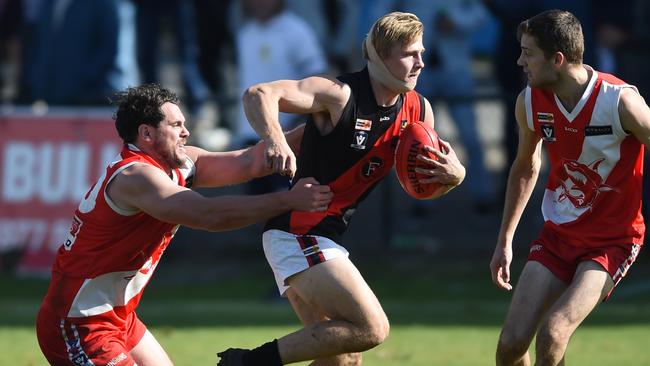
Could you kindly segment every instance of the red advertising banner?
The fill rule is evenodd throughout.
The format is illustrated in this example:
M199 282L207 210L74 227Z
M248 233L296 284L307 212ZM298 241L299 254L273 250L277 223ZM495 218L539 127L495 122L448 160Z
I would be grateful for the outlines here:
M16 249L25 249L16 270L19 274L38 275L49 273L53 257L70 227L73 212L89 188L102 173L105 166L119 151L121 143L116 133L111 115L107 112L98 114L61 114L45 116L22 115L10 116L0 116L0 192L0 253Z

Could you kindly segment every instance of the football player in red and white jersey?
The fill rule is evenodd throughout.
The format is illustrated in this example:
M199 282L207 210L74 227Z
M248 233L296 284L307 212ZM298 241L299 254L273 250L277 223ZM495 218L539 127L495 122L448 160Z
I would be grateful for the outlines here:
M510 170L503 216L498 240L490 266L493 282L502 289L511 290L510 266L512 259L512 241L518 223L539 175L542 142L547 150L550 172L542 204L542 210L545 222L538 239L531 243L527 262L517 284L499 341L496 355L497 365L530 365L528 347L536 336L536 365L564 365L565 350L574 331L598 304L607 298L635 260L643 241L645 230L641 210L643 147L650 149L650 110L636 88L611 75L601 73L582 63L584 44L580 22L569 12L551 9L520 23L518 30L521 54L517 62L527 75L529 86L520 93L516 105L516 116L519 126L519 143L517 156Z
M189 134L175 94L157 85L146 85L128 89L117 95L116 129L124 142L123 150L107 167L105 173L88 192L75 212L70 232L58 252L53 266L51 283L38 315L37 332L39 344L48 361L55 365L81 365L156 366L173 364L164 350L135 314L139 300L162 254L180 225L212 231L219 231L239 228L290 210L321 211L327 208L332 195L328 186L319 184L312 178L301 179L291 191L255 196L236 196L204 197L188 187L213 187L239 183L272 173L264 157L265 143L244 150L225 152L209 152L199 148L185 145ZM302 128L289 132L287 138L295 146L302 136Z

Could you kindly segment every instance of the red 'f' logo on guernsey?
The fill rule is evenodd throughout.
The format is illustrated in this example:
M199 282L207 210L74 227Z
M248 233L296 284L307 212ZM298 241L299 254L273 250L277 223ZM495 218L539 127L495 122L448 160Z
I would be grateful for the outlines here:
M561 202L567 199L577 208L590 208L598 195L603 192L614 191L614 188L604 184L603 179L598 172L598 166L606 159L602 158L587 165L574 160L563 159L563 170L562 193L558 199Z

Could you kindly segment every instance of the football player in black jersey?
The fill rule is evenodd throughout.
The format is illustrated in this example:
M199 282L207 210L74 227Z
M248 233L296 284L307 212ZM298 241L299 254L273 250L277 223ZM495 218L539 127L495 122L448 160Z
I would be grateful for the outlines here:
M295 211L275 217L267 223L263 237L265 254L273 270L280 293L288 298L304 328L252 350L231 348L219 354L221 358L218 365L280 365L314 359L313 365L361 365L361 353L382 343L389 333L389 322L378 300L348 256L347 250L338 244L356 206L392 168L395 148L401 130L411 121L422 121L433 127L434 119L430 102L413 90L423 66L423 25L414 14L395 12L383 16L373 25L363 45L363 53L368 62L363 70L336 78L316 76L298 80L281 80L252 86L244 94L244 108L251 125L267 143L267 162L273 170L293 177L295 181L303 176L312 176L318 181L331 187L334 197L324 212L314 213ZM460 184L465 177L465 169L449 144L442 141L443 152L428 147L438 160L430 159L421 154L417 158L430 164L428 169L418 168L418 172L428 176L422 182L438 182L442 185L431 198L439 197ZM310 115L305 127L298 160L285 140L278 119L279 111Z

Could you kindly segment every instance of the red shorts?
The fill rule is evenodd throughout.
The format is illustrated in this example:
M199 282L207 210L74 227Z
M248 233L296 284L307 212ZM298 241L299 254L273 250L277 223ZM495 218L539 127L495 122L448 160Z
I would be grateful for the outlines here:
M537 261L546 267L556 276L565 283L570 284L572 280L578 265L581 262L590 260L599 263L610 275L614 282L614 287L625 276L628 270L635 260L640 250L640 245L632 244L618 245L590 248L575 247L559 242L552 241L544 242L538 240L531 242L528 259L529 260Z
M140 342L146 331L146 327L137 317L134 312L128 315L126 323L121 327L109 322L96 321L92 322L85 318L62 318L42 307L39 311L36 324L37 336L40 348L51 365L72 365L77 366L100 365L131 366L137 364L128 353Z

